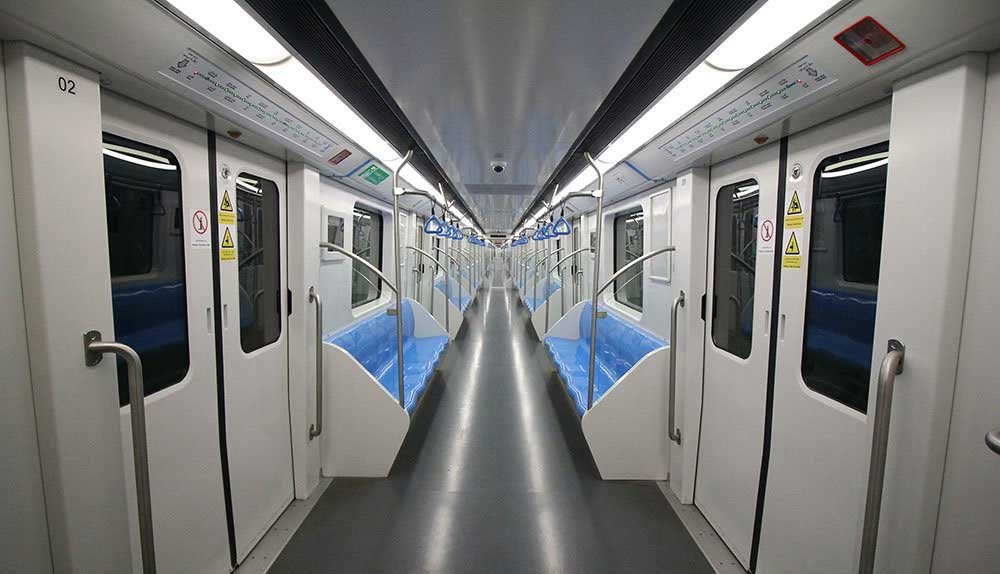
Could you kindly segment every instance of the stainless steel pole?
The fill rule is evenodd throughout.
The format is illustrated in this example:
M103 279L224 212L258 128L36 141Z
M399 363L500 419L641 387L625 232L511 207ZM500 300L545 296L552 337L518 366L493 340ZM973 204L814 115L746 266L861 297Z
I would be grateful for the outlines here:
M393 225L394 247L394 264L395 282L397 286L401 285L400 272L401 245L399 235L399 209L398 198L404 191L399 184L399 171L411 160L413 152L409 150L404 157L402 163L393 170ZM402 298L399 288L395 292L396 310L396 325L398 380L398 398L400 406L405 409L404 378L403 344L402 335L403 324L402 317Z
M596 242L595 249L593 271L593 284L592 307L590 327L591 331L591 337L589 353L588 380L588 409L592 408L593 404L596 349L596 334L597 329L600 269L600 265L602 246L603 208L603 190L604 176L589 152L584 154L588 162L598 175L598 187L592 194L597 200L595 224L596 228L595 237Z

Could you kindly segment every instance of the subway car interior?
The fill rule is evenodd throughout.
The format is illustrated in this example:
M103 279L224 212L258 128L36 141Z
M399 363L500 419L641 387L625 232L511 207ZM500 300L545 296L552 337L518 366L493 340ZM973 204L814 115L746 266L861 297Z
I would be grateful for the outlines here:
M1000 567L1000 357L990 342L1000 338L1000 182L1000 0L0 0L0 383L0 572L15 574L607 573L824 574L997 574Z

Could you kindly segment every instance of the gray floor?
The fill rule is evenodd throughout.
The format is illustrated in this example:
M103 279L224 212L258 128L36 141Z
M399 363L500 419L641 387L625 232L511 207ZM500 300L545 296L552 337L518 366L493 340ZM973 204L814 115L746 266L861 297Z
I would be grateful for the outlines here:
M462 331L451 347L418 410L389 479L335 479L269 571L273 574L287 573L534 572L643 572L708 573L712 570L654 482L601 482L574 413L514 291L496 287L481 290L468 311Z

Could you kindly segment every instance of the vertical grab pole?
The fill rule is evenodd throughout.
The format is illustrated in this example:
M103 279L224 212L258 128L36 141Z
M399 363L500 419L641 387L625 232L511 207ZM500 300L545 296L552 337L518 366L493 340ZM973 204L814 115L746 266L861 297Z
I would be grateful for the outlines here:
M894 384L896 376L902 373L906 346L892 338L888 343L888 348L880 368L873 425L873 432L866 500L859 564L859 573L864 574L872 574L874 570L875 556L879 525L882 499Z
M598 305L600 281L600 263L602 246L603 192L604 176L589 152L585 152L585 157L592 168L598 173L598 187L594 190L593 195L597 201L596 214L595 249L593 270L592 303L592 309L590 325L590 340L588 378L588 410L593 406L595 361L596 357L596 337L598 313Z
M394 278L396 286L400 286L400 264L399 210L398 199L404 192L399 183L399 173L412 157L413 153L410 149L404 157L402 163L393 170L393 215L394 257ZM404 371L402 333L403 324L402 317L402 295L397 287L395 294L396 308L395 312L398 374L398 401L401 407L405 409L404 380Z
M671 313L669 367L668 415L668 437L674 442L679 445L681 444L681 432L675 425L676 366L678 309L685 306L685 294L682 289L672 303Z
M309 440L321 435L323 430L323 355L322 322L323 310L322 301L314 286L311 286L309 292L309 299L316 304L316 326L315 330L316 342L316 363L317 367L316 382L316 420L315 424L310 426L309 433Z
M545 302L546 307L545 312L545 332L548 332L549 322L549 309L550 305L548 302L550 296L551 286L551 273L546 272L546 277ZM552 253L551 239L547 241L547 249L544 261L547 262ZM542 270L547 270L547 263L543 263ZM544 332L540 335L544 338Z
M152 516L144 399L144 379L141 358L135 350L123 343L102 341L100 331L90 331L83 335L86 366L95 366L101 362L104 353L110 353L120 357L125 361L127 368L131 433L137 504L142 570L143 574L156 574L155 547Z

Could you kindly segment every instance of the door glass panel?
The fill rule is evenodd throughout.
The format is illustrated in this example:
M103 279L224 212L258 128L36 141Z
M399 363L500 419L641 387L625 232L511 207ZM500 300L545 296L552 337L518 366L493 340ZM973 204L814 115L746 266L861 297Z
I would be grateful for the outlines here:
M642 256L643 252L643 238L644 216L642 210L638 209L615 217L614 224L614 267L615 273L632 261ZM643 284L642 271L642 265L636 265L615 280L614 295L615 300L637 310L642 311Z
M722 187L718 193L716 216L716 231L714 261L712 339L717 347L744 359L750 356L752 346L757 232L759 204L759 186L756 180L749 179L744 181Z
M352 252L371 263L380 270L382 269L382 214L355 206L353 217L353 237ZM376 300L380 297L382 288L381 281L375 273L359 262L353 260L352 289L352 307L357 307Z
M188 370L189 360L183 232L186 222L182 210L180 166L175 156L168 151L106 133L103 138L105 188L115 339L138 351L144 367L144 397L182 381ZM123 359L117 359L119 404L123 406L129 403L127 369Z
M281 334L281 303L279 213L278 186L272 181L242 172L236 179L239 274L239 307L241 347L246 354L276 341Z
M888 142L826 158L815 172L803 348L801 370L806 385L815 391L862 412L867 411L882 238L888 156Z

